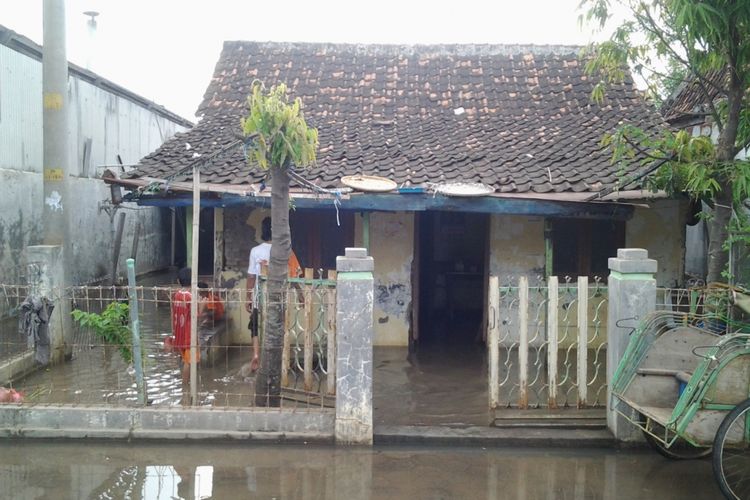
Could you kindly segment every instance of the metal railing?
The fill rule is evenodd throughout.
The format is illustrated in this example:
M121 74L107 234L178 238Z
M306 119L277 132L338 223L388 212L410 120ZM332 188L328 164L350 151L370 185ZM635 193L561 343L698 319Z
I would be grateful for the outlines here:
M284 325L285 332L282 355L281 378L282 387L286 388L288 397L299 394L307 398L312 394L320 395L322 405L333 406L332 398L335 394L335 358L336 276L335 271L329 271L326 280L321 276L315 280L310 269L306 278L289 278L286 294ZM262 280L260 301L262 313L261 318L267 317L267 282ZM261 322L265 329L265 321Z
M37 365L30 371L1 382L23 393L24 404L52 404L138 406L138 401L131 343L120 344L110 337L103 337L93 328L72 320L72 330L64 333L66 361L46 366ZM285 365L281 368L284 380L280 402L282 408L320 408L333 405L335 390L335 280L302 280L292 280L283 292L281 305L286 309ZM255 376L249 369L252 352L249 329L248 294L245 289L200 288L201 312L198 329L199 345L197 406L256 407ZM183 352L173 347L172 305L177 288L168 286L136 286L144 377L147 405L168 407L191 404L189 385L183 378ZM128 287L76 286L51 292L57 304L69 302L70 309L101 316L111 303L128 304ZM26 335L19 331L17 313L11 312L0 323L0 366L11 363L13 357L34 354ZM16 311L29 293L29 287L0 285L0 303L5 304L3 311ZM128 317L125 313L119 320L127 329ZM264 310L269 304L265 297L259 297ZM63 307L56 307L54 314L62 314ZM261 339L265 321L261 321ZM107 321L119 318L111 315Z
M747 332L747 322L741 313L733 307L733 287L723 284L711 284L686 288L657 288L656 297L656 310L669 312L684 313L694 317L702 317L700 326L714 333L723 334L741 330Z
M607 287L597 279L590 284L587 277L580 277L575 285L568 280L561 284L557 277L550 277L547 283L530 286L528 278L522 276L516 284L501 285L498 277L490 276L488 329L489 369L489 400L491 410L504 407L521 409L545 407L552 409L572 407L583 408L604 406L606 402L606 349Z

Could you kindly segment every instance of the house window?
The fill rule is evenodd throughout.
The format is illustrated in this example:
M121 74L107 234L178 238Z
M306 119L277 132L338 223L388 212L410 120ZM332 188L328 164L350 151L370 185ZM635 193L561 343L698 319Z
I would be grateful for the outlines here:
M616 257L617 249L625 246L625 223L621 221L578 219L554 219L551 221L553 256L553 275L560 277L569 276L574 279L579 276L604 277L608 274L608 257Z
M316 270L316 278L318 269L331 270L336 270L336 257L344 254L345 247L353 247L354 239L354 214L350 212L338 211L338 219L341 225L337 225L337 214L335 210L305 210L299 209L290 212L290 227L292 238L292 247L303 268L312 268Z

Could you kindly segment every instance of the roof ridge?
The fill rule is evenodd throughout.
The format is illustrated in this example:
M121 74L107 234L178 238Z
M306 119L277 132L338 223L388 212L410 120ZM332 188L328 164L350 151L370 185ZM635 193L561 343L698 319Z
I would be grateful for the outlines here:
M160 104L124 87L95 72L73 63L68 59L68 72L91 84L135 103L183 126L190 127L194 126L193 122ZM30 38L0 24L0 44L14 51L42 62L43 46Z
M354 52L368 54L397 55L401 54L440 55L460 55L464 56L533 54L538 55L566 55L580 52L583 45L547 44L492 44L488 43L424 44L341 43L327 42L288 42L241 40L226 40L223 46L240 46L249 45L288 50L300 50L314 48L319 50L341 52Z

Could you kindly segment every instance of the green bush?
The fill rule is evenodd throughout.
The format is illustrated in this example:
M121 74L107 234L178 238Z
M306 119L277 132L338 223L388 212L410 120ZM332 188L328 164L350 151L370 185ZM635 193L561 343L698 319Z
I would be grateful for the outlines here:
M72 311L73 318L81 327L89 328L107 345L113 345L117 347L122 358L127 364L131 364L133 355L132 352L131 332L128 325L129 307L128 303L115 302L111 302L101 314L95 313L90 313L79 310Z

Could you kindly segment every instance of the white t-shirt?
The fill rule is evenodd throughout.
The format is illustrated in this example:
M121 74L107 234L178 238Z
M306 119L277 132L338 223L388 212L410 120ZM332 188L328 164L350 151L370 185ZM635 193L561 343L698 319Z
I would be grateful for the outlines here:
M261 263L268 263L270 259L271 243L264 242L252 248L250 253L249 260L248 274L259 275L261 270Z

